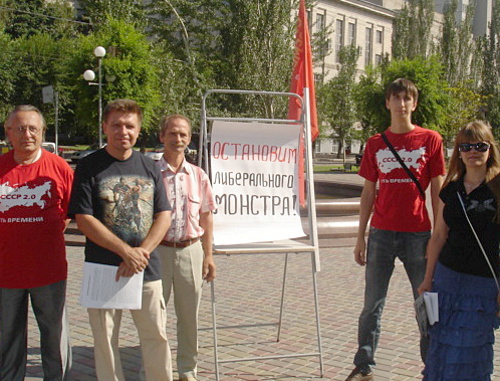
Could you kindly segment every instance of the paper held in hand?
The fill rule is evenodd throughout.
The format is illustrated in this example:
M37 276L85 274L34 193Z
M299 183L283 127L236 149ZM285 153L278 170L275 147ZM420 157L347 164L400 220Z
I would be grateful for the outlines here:
M438 293L432 292L425 292L416 299L414 305L416 313L416 316L420 331L422 336L427 336L428 332L428 326L433 324L439 320Z
M438 293L436 292L424 292L424 299L427 315L429 322L430 326L437 322L439 321L439 314Z
M133 310L140 309L142 304L143 271L130 277L120 277L118 281L115 280L117 266L106 265L95 263L85 262L84 264L80 302L83 307L102 309L128 309Z

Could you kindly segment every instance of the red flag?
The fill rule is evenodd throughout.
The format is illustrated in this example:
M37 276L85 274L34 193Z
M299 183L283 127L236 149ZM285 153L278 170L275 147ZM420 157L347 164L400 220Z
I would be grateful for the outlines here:
M305 4L305 0L300 0L297 28L295 44L294 68L292 78L290 91L304 97L305 89L309 89L309 110L311 129L311 141L313 141L318 137L319 133L317 118L316 102L315 93L311 46ZM299 144L298 182L299 180L299 199L300 205L305 206L304 160L304 138L302 133ZM300 120L302 111L302 105L297 98L291 97L289 103L288 119Z
M305 0L300 0L300 4L295 45L295 51L294 68L292 78L290 91L298 94L303 97L305 92L304 88L309 88L309 96L310 102L309 106L311 126L311 138L313 142L318 137L319 133L317 118L316 103L314 83L314 77L312 61L312 56L308 25L305 4ZM289 110L288 115L289 119L300 119L302 110L300 102L295 98L291 96L289 104Z

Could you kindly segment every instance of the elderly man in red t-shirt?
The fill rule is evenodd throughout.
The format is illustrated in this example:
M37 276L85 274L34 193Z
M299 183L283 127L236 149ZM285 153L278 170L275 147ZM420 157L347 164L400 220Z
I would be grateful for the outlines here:
M66 216L74 172L62 158L41 148L46 126L41 112L35 106L23 105L15 108L4 123L5 133L14 149L0 157L0 380L24 380L27 360L27 311L29 297L40 329L41 356L45 380L68 380L71 361L71 352L67 317L65 311L65 301L67 270L64 233L68 221Z

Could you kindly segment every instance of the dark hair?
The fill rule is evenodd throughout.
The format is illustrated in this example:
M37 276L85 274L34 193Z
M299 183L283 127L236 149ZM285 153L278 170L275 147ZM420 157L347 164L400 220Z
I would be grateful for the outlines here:
M42 129L43 133L45 132L46 128L46 122L42 113L38 108L32 105L18 105L9 113L7 118L4 124L4 129L7 129L9 126L9 121L11 117L17 113L22 112L34 112L38 114L40 118L42 125Z
M168 127L170 122L176 119L181 119L187 122L187 123L189 127L189 133L191 134L192 131L191 122L189 118L181 114L169 114L171 115L166 115L161 119L160 124L160 135L163 135L165 131L166 131Z
M403 78L398 78L389 85L386 90L385 94L386 100L390 99L391 95L396 95L403 92L412 96L415 102L419 101L418 100L418 90L415 84L411 81L407 79Z
M135 101L128 99L117 99L107 104L104 110L103 115L103 121L107 121L108 116L113 112L122 112L138 114L137 115L140 123L142 123L143 115L142 109Z

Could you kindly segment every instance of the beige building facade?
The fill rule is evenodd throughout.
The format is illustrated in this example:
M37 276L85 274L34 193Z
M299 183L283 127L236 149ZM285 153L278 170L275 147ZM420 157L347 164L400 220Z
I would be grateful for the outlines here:
M396 15L395 11L369 1L357 0L319 0L309 12L309 19L313 34L321 32L323 28L330 26L332 32L328 38L328 50L322 58L322 62L318 63L315 69L315 73L328 79L336 75L340 67L338 53L343 46L353 45L360 47L360 54L357 64L358 75L362 74L366 66L379 63L385 55L391 55L391 42L393 31L393 21Z

